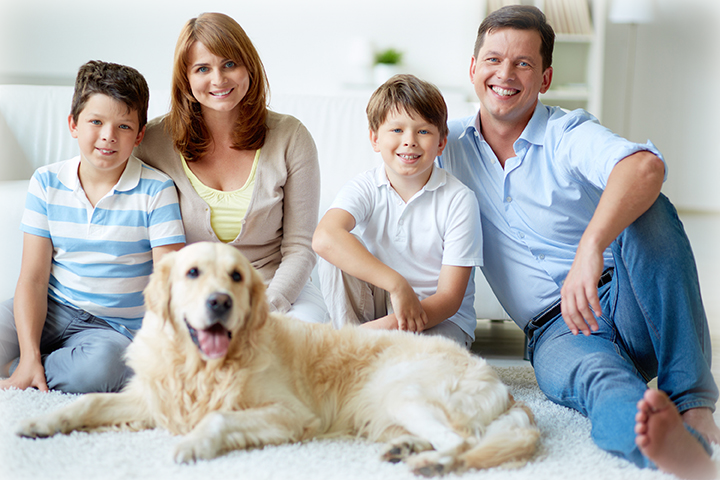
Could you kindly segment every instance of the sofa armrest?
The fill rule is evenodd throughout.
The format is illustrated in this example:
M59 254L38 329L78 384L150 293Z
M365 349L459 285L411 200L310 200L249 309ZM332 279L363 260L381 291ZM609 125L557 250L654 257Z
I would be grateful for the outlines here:
M19 229L24 208L29 181L24 179L16 181L4 181L0 182L0 223L4 230L0 238L0 263L0 302L13 297L20 271L23 233Z

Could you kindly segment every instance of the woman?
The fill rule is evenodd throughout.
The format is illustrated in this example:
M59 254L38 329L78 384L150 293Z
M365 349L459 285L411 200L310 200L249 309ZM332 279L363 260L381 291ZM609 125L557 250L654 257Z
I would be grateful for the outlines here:
M174 61L170 113L148 123L144 142L134 151L137 157L170 175L177 185L187 242L221 241L237 247L260 272L268 285L268 300L272 309L311 322L327 322L328 317L321 293L309 280L316 258L311 248L311 238L317 222L319 203L320 177L316 147L308 131L297 119L267 110L268 85L263 65L253 45L242 28L230 17L217 13L205 13L187 22L177 42Z

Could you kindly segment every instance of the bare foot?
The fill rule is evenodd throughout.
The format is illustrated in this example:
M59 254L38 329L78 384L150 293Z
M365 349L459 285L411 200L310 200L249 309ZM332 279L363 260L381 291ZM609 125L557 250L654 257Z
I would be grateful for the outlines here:
M720 430L714 420L712 412L709 408L694 408L686 411L682 413L682 418L685 423L704 436L707 441L711 443L720 444Z
M716 472L715 466L710 457L699 442L686 429L682 418L673 404L664 392L658 390L650 389L645 392L643 399L638 402L638 412L636 416L636 443L644 455L654 462L660 470L685 479L698 480L711 479L715 478Z

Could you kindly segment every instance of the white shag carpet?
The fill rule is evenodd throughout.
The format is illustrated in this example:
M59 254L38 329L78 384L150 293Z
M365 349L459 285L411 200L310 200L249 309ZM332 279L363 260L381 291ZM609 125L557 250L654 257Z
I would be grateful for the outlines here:
M380 445L360 439L334 440L320 440L247 451L235 451L219 458L190 465L176 465L172 459L172 450L178 439L162 429L139 432L75 433L37 440L19 438L12 433L21 419L52 410L74 400L76 396L53 392L7 390L0 392L0 480L40 479L154 479L193 480L212 479L345 480L417 480L403 463L391 464L379 460ZM532 369L528 366L496 367L516 398L527 403L533 410L542 433L539 450L529 464L517 470L494 469L449 475L443 478L470 480L478 479L587 480L672 480L674 476L636 467L597 448L590 438L590 425L588 420L576 412L554 404L547 400L537 386ZM713 458L720 467L720 448L716 444Z

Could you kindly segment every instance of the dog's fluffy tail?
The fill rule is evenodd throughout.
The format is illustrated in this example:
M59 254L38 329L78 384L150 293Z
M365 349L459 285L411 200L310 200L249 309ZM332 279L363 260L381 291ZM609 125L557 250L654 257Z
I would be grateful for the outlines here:
M465 468L483 469L495 467L501 465L508 468L516 468L524 465L535 452L540 433L536 425L531 410L521 402L515 402L508 411L491 423L476 445L459 456Z

